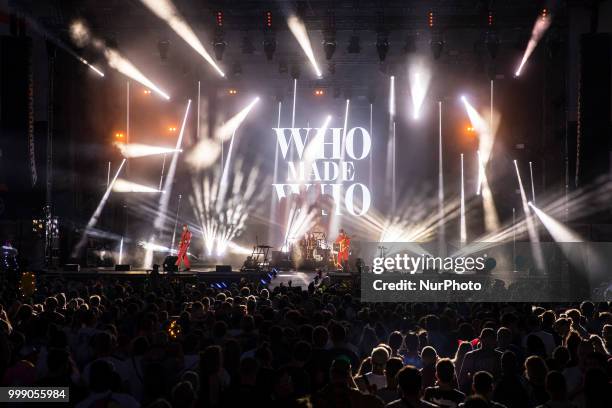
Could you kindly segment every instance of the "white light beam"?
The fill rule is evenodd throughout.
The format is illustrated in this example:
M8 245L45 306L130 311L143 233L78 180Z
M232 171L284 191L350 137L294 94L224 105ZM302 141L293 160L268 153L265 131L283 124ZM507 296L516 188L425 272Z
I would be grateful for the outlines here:
M316 61L311 43L305 26L303 22L296 16L290 16L287 22L290 30L295 37L301 47L309 60L316 74L319 78L323 76Z
M170 0L141 0L142 3L161 19L165 21L172 29L178 35L209 63L221 77L225 77L225 74L216 63L212 57L206 50L192 29Z

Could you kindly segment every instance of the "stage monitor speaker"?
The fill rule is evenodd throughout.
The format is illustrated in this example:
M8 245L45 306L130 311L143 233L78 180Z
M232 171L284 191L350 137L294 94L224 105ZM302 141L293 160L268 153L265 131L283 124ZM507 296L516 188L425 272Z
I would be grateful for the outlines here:
M66 272L80 272L80 264L65 264L63 268L63 271Z
M176 272L178 271L178 267L176 264L178 257L176 256L166 256L163 263L163 270L166 272Z
M116 264L115 267L115 271L130 271L131 269L131 265L129 264Z
M230 265L216 265L216 272L219 273L231 273L232 271L232 266Z

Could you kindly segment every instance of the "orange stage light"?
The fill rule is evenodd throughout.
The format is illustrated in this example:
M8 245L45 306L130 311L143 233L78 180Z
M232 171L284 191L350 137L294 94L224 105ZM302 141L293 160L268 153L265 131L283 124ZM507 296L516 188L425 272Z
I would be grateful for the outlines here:
M314 95L317 96L323 96L325 93L326 92L322 89L315 89L314 91Z
M231 88L228 90L228 94L231 95L237 95L238 91L239 90Z
M143 90L143 92L145 95L149 95L153 92L152 91L148 89L144 89L146 90Z

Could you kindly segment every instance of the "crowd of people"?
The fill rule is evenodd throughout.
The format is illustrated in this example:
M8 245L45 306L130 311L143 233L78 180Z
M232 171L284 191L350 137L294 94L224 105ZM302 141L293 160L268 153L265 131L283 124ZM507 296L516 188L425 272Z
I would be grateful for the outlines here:
M69 387L69 405L81 408L106 406L172 408L207 407L414 407L602 408L612 406L612 304L587 302L577 304L476 303L360 303L357 290L349 285L295 287L283 285L271 289L246 281L220 289L178 278L117 280L109 278L81 281L40 277L34 294L25 297L13 284L3 280L0 289L0 377L2 386Z

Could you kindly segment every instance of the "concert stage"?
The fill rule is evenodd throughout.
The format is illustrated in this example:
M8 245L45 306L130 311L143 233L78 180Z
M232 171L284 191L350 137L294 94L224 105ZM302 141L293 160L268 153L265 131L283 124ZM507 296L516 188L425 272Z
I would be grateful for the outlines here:
M271 288L283 285L299 286L305 288L314 280L316 273L312 271L299 270L279 271L275 274L264 272L234 270L226 272L218 272L214 266L195 266L191 270L169 273L160 271L158 276L162 279L177 279L210 284L224 283L226 284L237 283L242 279L253 281L259 281ZM151 278L151 271L144 268L134 268L128 271L119 271L109 267L101 267L95 268L90 267L75 271L51 270L43 274L47 276L75 280L93 280L101 278L110 278L118 280L131 279L144 279ZM341 276L349 278L350 273L331 272L330 276Z

